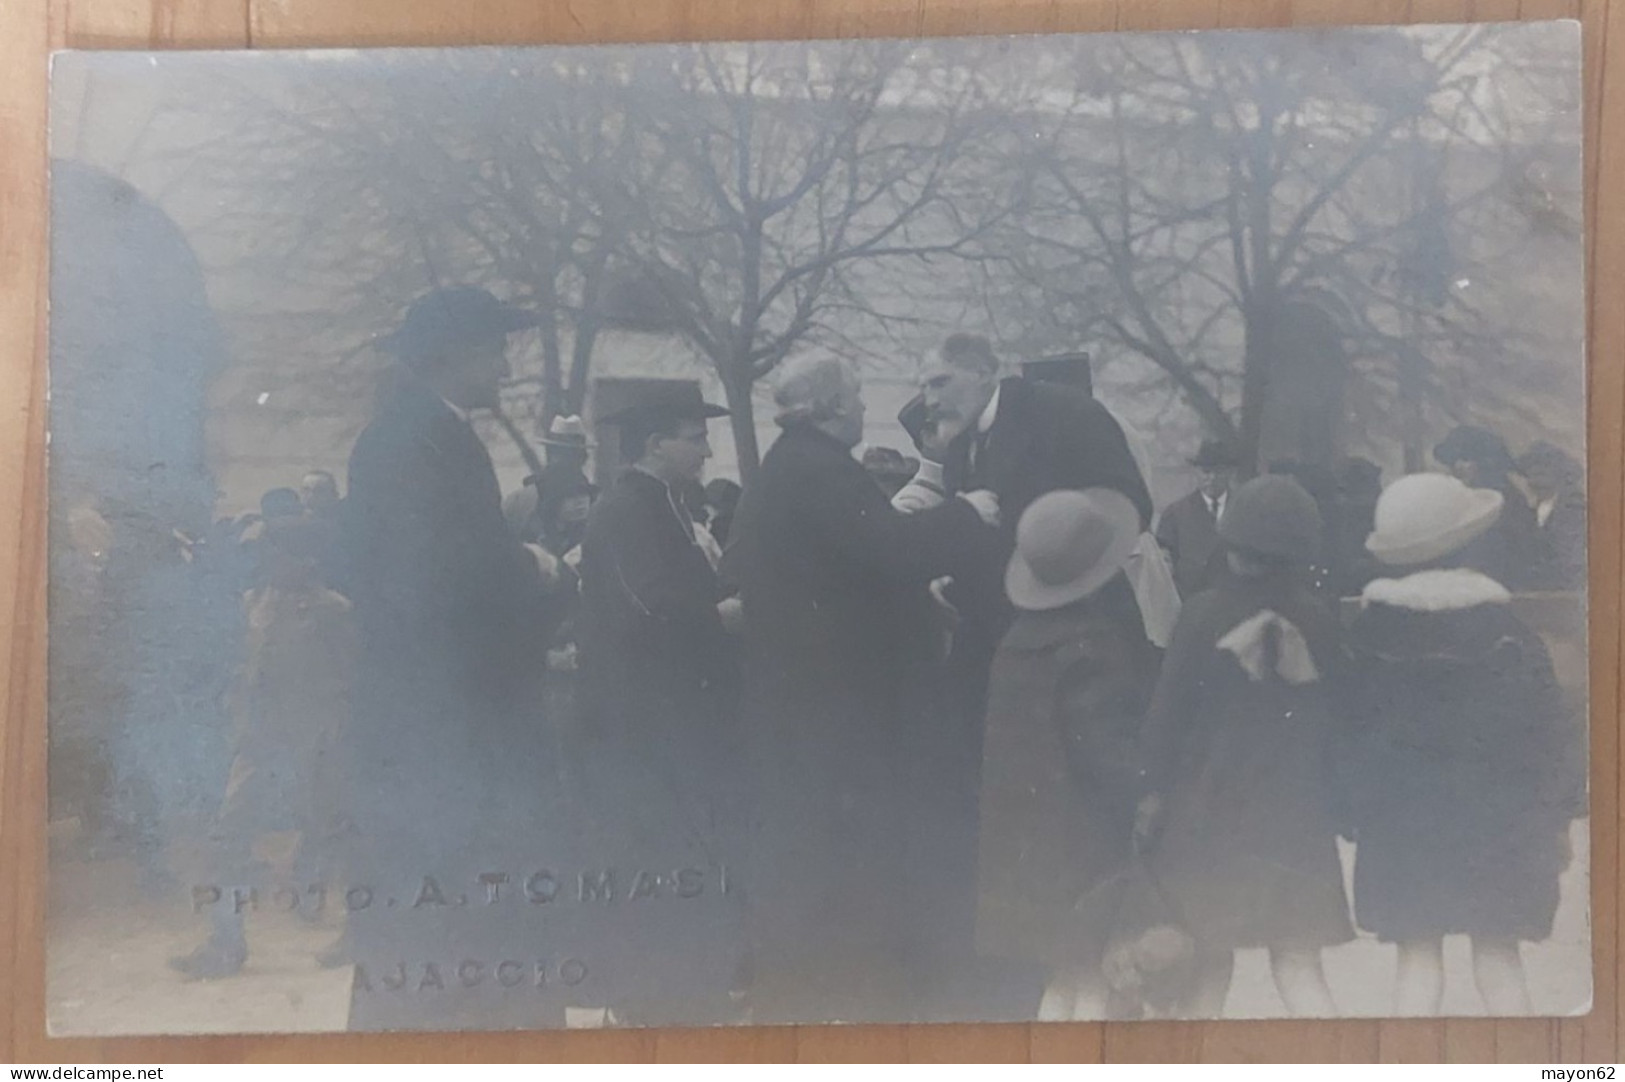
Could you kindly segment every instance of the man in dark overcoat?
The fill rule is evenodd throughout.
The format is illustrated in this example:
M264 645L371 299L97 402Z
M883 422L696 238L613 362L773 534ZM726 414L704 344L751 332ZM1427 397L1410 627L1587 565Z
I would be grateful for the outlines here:
M1532 589L1582 591L1586 584L1587 566L1586 557L1587 507L1584 466L1570 455L1547 441L1537 441L1517 460L1518 471L1526 480L1533 496L1537 527L1534 566L1528 575Z
M783 433L768 452L739 506L723 571L741 586L745 609L745 717L757 790L747 894L755 960L754 1016L757 1021L909 1020L918 992L917 966L909 954L914 929L936 901L911 888L909 866L915 740L904 702L931 655L907 616L934 577L961 572L997 547L996 506L989 493L971 493L919 514L897 512L852 453L863 434L863 405L855 372L834 358L811 358L789 364L776 390Z
M1239 461L1233 450L1224 441L1208 439L1203 441L1190 462L1199 472L1198 488L1163 509L1156 531L1157 540L1169 554L1176 588L1181 599L1189 599L1213 585L1225 566L1217 526L1218 520L1224 509L1233 477Z
M590 710L601 726L647 739L647 728L668 717L699 725L721 715L733 681L734 649L725 623L735 622L739 603L729 601L697 538L697 528L677 487L698 479L710 454L706 421L728 411L703 401L696 386L680 383L610 418L621 430L623 453L631 463L590 512L582 556L581 652Z
M737 628L742 607L723 590L679 489L698 482L710 453L706 422L728 412L703 400L697 385L673 382L604 420L619 428L623 460L632 463L592 508L582 548L579 640L586 747L573 757L585 773L577 790L596 809L586 846L600 857L615 852L641 869L664 876L689 868L697 896L661 898L605 921L595 939L606 959L605 1002L621 1022L710 1024L734 1020L744 954L741 900L721 894L737 847L731 842L743 813L735 806L743 766L737 751Z
M1149 492L1120 426L1105 407L1077 387L1014 377L999 379L1000 363L986 337L960 333L951 335L921 371L920 424L915 435L924 452L938 463L945 493L988 488L998 496L1003 542L998 552L952 586L950 595L963 620L955 636L952 667L968 674L974 704L985 704L986 681L993 649L1014 614L1001 587L1003 569L1014 546L1015 522L1036 497L1058 489L1111 488L1130 497L1148 528L1153 512ZM1128 605L1133 603L1125 581L1117 592Z
M546 816L548 757L527 690L543 659L536 634L557 568L550 556L515 539L503 520L498 482L490 456L470 422L471 411L494 408L507 368L508 336L532 320L480 288L438 288L415 302L387 343L397 360L349 460L346 556L359 640L355 715L347 750L351 813L357 831L348 892L346 937L356 967L350 1021L352 1029L537 1025L555 1017L531 983L502 988L488 970L515 950L540 950L522 906L469 910L458 903L485 899L479 876L534 866ZM456 970L465 960L484 964L474 988L460 984Z
M921 394L903 419L927 460L920 469L937 473L943 494L988 488L997 495L1001 521L999 543L956 574L942 595L958 614L939 697L947 706L933 751L937 798L917 811L930 817L934 850L922 850L917 857L938 876L943 920L933 934L950 955L958 943L968 955L973 923L978 798L989 675L995 650L1015 614L1003 590L1003 574L1015 544L1015 526L1028 506L1041 495L1060 489L1108 488L1126 495L1140 514L1142 532L1153 514L1149 492L1120 425L1105 407L1079 387L1020 378L999 379L1000 363L986 337L956 332L921 369ZM970 1012L990 1017L1031 1018L1038 1007L1041 980L959 963L938 985L945 990L943 1011ZM1130 626L1144 626L1129 580L1120 575L1100 591L1101 607L1120 613ZM976 984L967 1001L954 986ZM913 482L893 502L905 507Z

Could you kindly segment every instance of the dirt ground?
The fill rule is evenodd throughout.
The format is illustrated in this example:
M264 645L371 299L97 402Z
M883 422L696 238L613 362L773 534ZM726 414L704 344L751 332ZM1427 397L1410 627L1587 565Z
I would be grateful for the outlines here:
M141 902L140 872L127 861L85 859L69 851L53 854L48 959L48 1017L53 1036L86 1035L333 1031L346 1029L351 969L321 969L314 957L338 937L340 917L329 916L319 923L281 912L255 912L248 921L251 956L241 975L217 982L188 982L168 967L167 959L196 945L208 929L184 906ZM1524 954L1535 1012L1545 1015L1584 1013L1590 1000L1590 961L1586 871L1590 862L1585 822L1574 823L1575 860L1565 876L1554 936L1544 943L1525 945ZM1325 953L1327 975L1340 1010L1351 1017L1389 1014L1395 965L1393 950L1366 936ZM1230 1018L1279 1017L1284 1012L1262 950L1241 953L1225 1013ZM1473 984L1467 941L1447 940L1445 1014L1470 1016L1484 1013ZM602 1025L599 1013L571 1011L570 1025ZM1352 848L1344 849L1345 869L1352 869Z
M248 920L251 956L240 976L220 982L189 982L167 966L169 957L185 953L201 941L208 928L184 907L140 902L139 871L128 862L52 859L47 964L48 1027L52 1036L269 1032L319 1032L345 1029L349 1003L350 969L323 970L316 964L315 955L338 937L339 925L307 923L288 913L258 913Z

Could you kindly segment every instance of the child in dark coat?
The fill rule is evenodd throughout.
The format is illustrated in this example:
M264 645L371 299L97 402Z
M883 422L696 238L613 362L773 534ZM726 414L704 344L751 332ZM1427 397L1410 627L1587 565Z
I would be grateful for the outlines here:
M1135 764L1135 740L1156 670L1156 653L1141 627L1124 619L1125 606L1108 595L1131 589L1121 572L1139 540L1139 517L1130 499L1113 490L1055 491L1033 501L1018 523L1016 549L1006 573L1006 594L1019 611L994 656L984 748L976 941L979 954L1042 964L1051 974L1039 1015L1045 1020L1100 1019L1107 1015L1108 991L1100 969L1107 943L1073 914L1080 898L1128 860L1139 772Z
M1518 942L1548 937L1558 902L1558 879L1568 861L1568 822L1585 812L1583 717L1564 706L1543 641L1513 613L1507 588L1484 572L1463 565L1503 512L1503 494L1438 474L1416 474L1390 484L1379 500L1368 548L1387 567L1404 569L1401 577L1374 580L1363 591L1361 611L1350 630L1348 789L1356 836L1355 909L1360 925L1398 946L1397 1013L1436 1015L1443 993L1442 938L1452 933L1471 936L1476 983L1491 1015L1531 1013Z
M1291 478L1271 474L1248 482L1233 492L1219 526L1231 572L1218 586L1191 599L1182 611L1145 724L1142 743L1151 794L1142 801L1136 833L1151 868L1196 941L1199 973L1182 1010L1191 1017L1221 1015L1237 949L1268 947L1274 979L1289 1012L1322 1017L1337 1013L1321 965L1321 949L1353 938L1337 851L1329 766L1332 730L1326 683L1339 655L1335 618L1306 584L1302 571L1320 538L1320 519L1314 500Z

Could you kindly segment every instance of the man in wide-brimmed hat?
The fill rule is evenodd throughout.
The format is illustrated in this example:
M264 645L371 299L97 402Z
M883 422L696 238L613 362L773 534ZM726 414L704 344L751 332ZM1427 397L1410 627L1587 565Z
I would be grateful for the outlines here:
M497 407L501 384L509 373L508 336L534 322L534 317L475 287L449 287L432 291L411 304L398 330L384 340L396 363L385 379L372 419L355 444L349 463L349 543L356 606L366 653L393 675L431 683L462 710L465 701L494 703L512 694L528 660L518 645L529 604L541 596L552 562L513 539L503 520L499 484L488 452L470 421L473 412Z
M682 383L645 392L637 401L601 421L618 427L623 458L630 464L591 510L583 545L581 647L590 705L609 722L637 728L637 719L673 710L687 718L714 714L719 707L717 697L730 683L725 619L733 621L737 605L725 603L725 594L699 540L696 525L679 492L680 486L699 481L711 453L706 422L729 414L726 409L703 400L698 386Z
M582 542L588 511L599 490L588 480L585 469L592 445L584 423L578 415L555 416L539 442L546 448L546 464L540 472L526 477L520 487L504 499L503 510L511 528L524 540L541 544L556 556L564 556Z
M577 623L585 731L592 737L583 768L603 770L585 783L605 808L591 825L590 852L615 852L648 868L700 869L705 897L605 924L593 941L606 973L621 965L621 975L595 989L622 1022L714 1024L735 1019L734 988L743 937L736 900L715 896L723 868L737 865L724 827L739 817L727 806L743 775L734 728L737 661L732 633L739 625L740 602L728 597L703 546L708 541L683 498L683 488L699 484L710 453L708 421L729 415L724 407L705 401L697 384L676 381L642 389L635 401L598 421L618 430L622 462L630 464L592 508L582 546L580 615Z
M584 465L586 451L591 445L582 419L578 414L555 416L550 423L548 432L540 441L549 449L549 461L553 459L555 453L554 449L567 449L581 452L581 456L567 456Z
M597 489L587 481L586 468L593 444L588 435L586 426L579 415L554 416L545 435L540 441L546 450L546 467L535 484L545 503L547 499L549 487L555 485L569 491L581 491L585 484L595 496ZM585 514L579 520L584 526Z
M405 892L409 904L426 874L440 883L474 883L485 869L537 866L548 793L541 784L548 755L533 716L534 677L542 668L543 644L535 637L557 569L552 556L518 541L504 522L498 478L470 414L497 407L501 383L509 375L508 338L536 320L481 288L462 286L436 289L415 301L384 344L394 359L371 419L350 454L346 524L349 585L360 636L356 712L348 748L357 839L353 880ZM420 1028L432 1019L451 1026L544 1024L559 1001L489 983L445 999L392 993L381 981L402 960L500 957L526 930L441 907L408 906L353 915L348 936L357 967L350 1019L351 1028Z
M1217 524L1224 509L1239 460L1234 447L1224 440L1205 439L1189 461L1198 471L1197 489L1163 509L1156 533L1157 538L1169 555L1176 587L1182 599L1188 599L1212 585L1223 569L1224 559Z

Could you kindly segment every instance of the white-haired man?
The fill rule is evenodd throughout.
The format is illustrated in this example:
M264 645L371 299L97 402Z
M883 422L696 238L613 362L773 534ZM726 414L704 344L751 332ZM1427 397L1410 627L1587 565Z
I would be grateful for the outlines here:
M926 660L907 616L934 577L963 571L971 560L989 559L999 542L996 499L975 490L917 515L898 512L851 452L862 438L864 410L859 379L853 368L834 358L807 358L788 364L776 388L782 430L740 503L724 570L741 587L745 610L745 707L760 802L754 840L750 905L755 957L754 1017L759 1021L866 1020L907 1018L918 984L906 947L922 901L894 888L907 857L913 749L919 747L904 701Z

